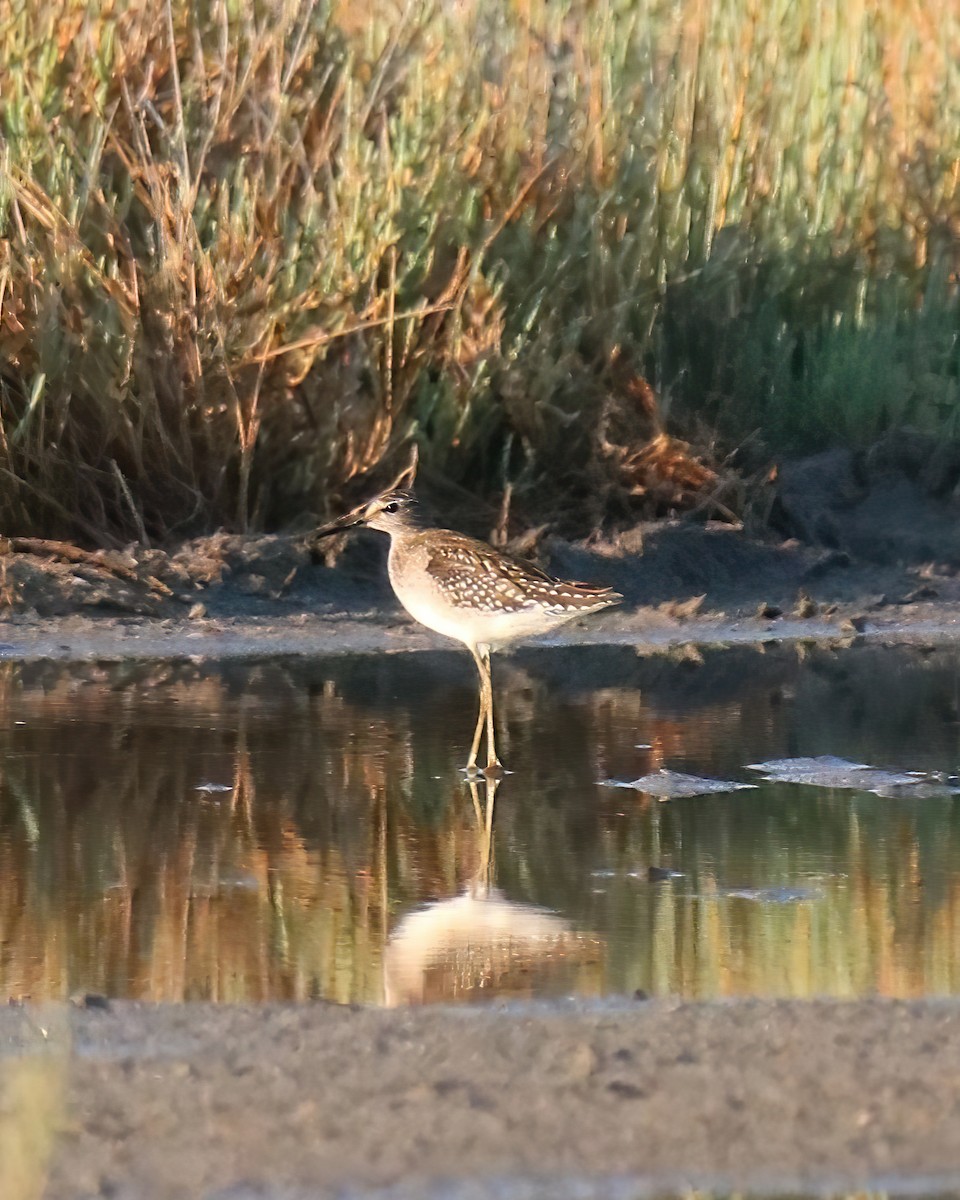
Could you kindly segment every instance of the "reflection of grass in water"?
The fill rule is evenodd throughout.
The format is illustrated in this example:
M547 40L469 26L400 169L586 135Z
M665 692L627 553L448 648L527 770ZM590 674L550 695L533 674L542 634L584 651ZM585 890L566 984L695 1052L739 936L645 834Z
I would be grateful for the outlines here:
M77 987L163 999L204 998L227 1000L281 998L381 999L380 956L393 902L385 886L416 899L424 888L443 894L455 889L474 857L471 815L445 806L440 826L422 835L407 816L394 782L404 776L410 749L401 729L379 735L366 716L329 689L309 702L309 720L252 708L256 721L217 677L168 686L166 694L180 712L193 712L201 719L157 746L149 712L150 675L141 680L148 706L131 719L120 691L94 683L81 689L83 713L110 731L116 751L90 762L86 734L70 746L52 774L36 768L43 758L10 756L0 788L16 837L0 839L0 927L11 933L2 974L35 999L61 996ZM0 712L28 719L22 735L30 747L33 728L77 698L69 675L24 697L17 687L18 668L0 671ZM333 781L316 770L317 733L341 746ZM216 803L192 791L208 775L233 782L235 790ZM208 753L208 726L218 721L240 727L227 746ZM273 696L299 704L302 697L277 672ZM304 838L303 820L315 823L314 839ZM28 800L32 817L28 827L21 818ZM81 835L67 854L75 828Z
M69 1037L66 1019L62 1012L46 1008L30 1014L33 1021L43 1021L44 1053L4 1059L0 1076L0 1195L5 1200L39 1200L43 1193L49 1164L58 1131L64 1117Z
M877 816L878 800L855 801L847 794L836 795L828 806L799 789L771 799L754 825L743 824L744 849L730 845L720 854L718 840L700 833L699 843L686 850L682 844L698 819L691 809L681 816L660 814L659 842L651 844L648 825L633 820L617 861L635 866L660 857L684 873L683 878L649 887L620 875L606 882L603 898L581 905L581 920L630 932L610 940L612 986L627 992L639 986L654 993L704 997L739 995L915 995L960 992L960 888L952 877L951 861L959 836L950 801L941 806L939 822L924 824L906 802L895 815ZM780 885L809 888L810 898L781 902L729 895L728 888ZM727 820L720 838L737 839L737 826ZM927 852L925 878L918 868L921 847ZM824 859L833 861L844 877L832 877ZM745 801L762 805L760 796Z
M420 901L457 895L475 870L480 848L471 804L455 782L461 747L432 740L423 731L436 716L368 695L358 701L342 681L308 692L295 672L275 664L224 675L207 669L137 668L121 686L89 667L76 671L0 667L0 750L6 752L0 787L0 989L58 998L78 988L159 998L381 1000L383 946L401 916ZM523 797L509 778L497 803L497 883L510 899L553 908L579 930L612 930L604 963L611 986L701 994L960 991L960 892L948 868L959 838L954 804L895 805L879 800L826 802L804 792L772 803L761 823L744 816L759 799L649 806L618 793L619 817L590 785L630 732L642 727L659 762L681 753L694 737L704 767L762 721L785 722L785 708L769 709L765 690L718 698L691 713L657 710L636 687L583 695L574 708L552 711L574 770L560 793ZM849 878L816 882L823 899L797 904L763 904L721 896L719 887L797 880L833 853ZM537 729L520 719L549 705L547 689L532 680L505 704L518 763L533 755ZM684 881L655 888L634 880L594 880L593 867L633 868L664 860L688 873ZM943 703L939 690L913 677L899 690L911 720ZM235 791L217 802L191 790L204 777L232 781ZM884 691L881 677L866 672L872 698ZM65 708L93 724L62 721ZM897 714L879 732L893 736ZM39 686L21 688L24 670ZM808 703L823 706L816 688ZM15 717L28 723L10 732Z

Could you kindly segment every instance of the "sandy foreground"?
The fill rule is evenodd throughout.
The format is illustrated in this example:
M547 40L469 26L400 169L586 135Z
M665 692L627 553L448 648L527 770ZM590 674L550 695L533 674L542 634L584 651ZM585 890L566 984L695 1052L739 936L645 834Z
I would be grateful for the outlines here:
M303 1197L624 1198L686 1191L817 1192L873 1188L915 1194L960 1190L960 1001L748 1001L700 1004L641 1001L379 1011L326 1005L249 1007L111 1005L104 1009L8 1009L0 1013L0 1068L22 1124L55 1129L45 1195L53 1200L98 1197L299 1198Z

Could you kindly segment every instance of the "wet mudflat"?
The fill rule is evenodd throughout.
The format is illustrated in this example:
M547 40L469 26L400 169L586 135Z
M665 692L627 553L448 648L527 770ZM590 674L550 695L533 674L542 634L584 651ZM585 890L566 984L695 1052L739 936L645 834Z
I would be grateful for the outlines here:
M496 663L501 755L513 772L495 786L466 783L460 770L475 712L475 682L465 656L449 653L227 663L3 664L0 675L0 996L48 1000L90 991L114 998L248 1002L317 999L388 1004L512 997L936 996L960 993L960 800L952 792L960 758L960 651L862 645L843 649L803 645L640 653L624 646L531 650ZM782 759L836 755L855 766L798 779L752 768ZM752 787L668 798L663 771ZM887 769L895 781L865 773L864 766Z

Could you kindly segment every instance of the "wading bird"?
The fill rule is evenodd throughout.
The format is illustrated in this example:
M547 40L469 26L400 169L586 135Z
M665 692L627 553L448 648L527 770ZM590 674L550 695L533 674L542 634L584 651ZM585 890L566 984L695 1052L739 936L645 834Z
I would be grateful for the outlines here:
M362 524L391 535L388 569L391 584L401 604L414 619L436 632L466 644L476 663L480 679L479 713L466 769L473 774L485 724L487 739L487 772L496 772L501 766L496 756L490 650L548 632L570 620L620 602L623 597L610 588L557 580L522 560L500 552L484 542L428 524L413 493L391 489L316 532L320 538Z

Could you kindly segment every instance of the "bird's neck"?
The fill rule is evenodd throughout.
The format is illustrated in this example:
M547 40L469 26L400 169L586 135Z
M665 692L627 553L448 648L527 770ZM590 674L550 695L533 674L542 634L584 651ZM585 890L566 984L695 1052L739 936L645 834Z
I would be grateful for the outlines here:
M409 550L420 531L414 527L410 526L389 530L390 539L389 560L394 563L400 555Z
M391 542L391 550L407 545L422 532L416 525L410 525L392 529L388 531Z

